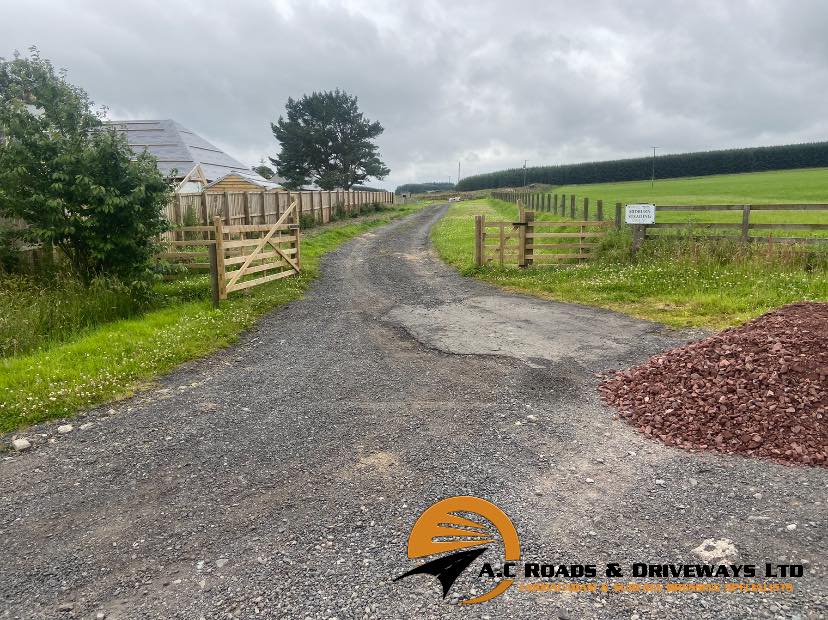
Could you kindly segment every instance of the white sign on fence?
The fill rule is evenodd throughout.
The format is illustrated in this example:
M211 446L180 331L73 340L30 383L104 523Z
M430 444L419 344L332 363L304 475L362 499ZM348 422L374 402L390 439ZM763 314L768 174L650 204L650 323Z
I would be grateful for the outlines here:
M656 206L653 204L627 204L625 211L625 222L628 224L651 224L655 223L655 218Z

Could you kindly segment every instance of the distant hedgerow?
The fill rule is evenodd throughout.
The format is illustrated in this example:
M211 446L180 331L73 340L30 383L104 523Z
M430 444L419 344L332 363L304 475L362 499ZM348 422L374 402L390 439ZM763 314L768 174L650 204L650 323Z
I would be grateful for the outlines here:
M822 167L828 166L828 141L788 145L733 149L679 154L661 155L656 158L655 177L661 179ZM648 180L653 173L653 157L627 159L548 166L510 169L466 177L457 184L457 190L464 191L522 186L526 183L540 183L554 185L565 185Z

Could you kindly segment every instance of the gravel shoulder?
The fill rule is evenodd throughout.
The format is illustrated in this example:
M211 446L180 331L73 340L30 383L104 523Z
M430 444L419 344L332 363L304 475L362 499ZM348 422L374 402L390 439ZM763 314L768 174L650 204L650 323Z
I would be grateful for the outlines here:
M568 618L824 618L828 611L827 475L824 469L786 466L739 457L681 451L646 439L600 404L597 371L634 365L693 336L606 311L509 294L484 283L460 277L429 250L428 231L446 207L431 207L346 244L324 260L323 274L306 297L267 316L236 345L166 376L158 388L72 420L73 431L58 435L59 422L29 430L56 439L0 460L1 618L105 617L110 618L413 618L542 616ZM404 550L412 523L432 502L449 495L477 495L493 501L510 515L520 534L524 558L567 563L700 562L691 551L706 539L730 539L738 550L737 563L808 563L793 595L526 594L512 590L484 606L460 607L440 599L438 582L426 577L390 581L411 567Z

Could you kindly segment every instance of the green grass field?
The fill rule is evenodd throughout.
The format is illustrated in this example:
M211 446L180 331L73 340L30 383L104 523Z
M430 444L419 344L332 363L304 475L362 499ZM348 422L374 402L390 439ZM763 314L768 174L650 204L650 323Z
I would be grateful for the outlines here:
M423 205L412 204L314 229L302 235L302 275L279 280L232 295L217 309L213 309L210 300L210 288L207 276L195 276L163 285L166 294L174 299L166 306L129 319L113 321L82 329L67 341L59 341L27 354L0 358L0 432L71 414L79 409L130 394L140 385L186 361L205 355L232 342L264 314L281 305L300 298L318 273L319 260L326 253L365 231L412 212Z
M577 209L581 213L584 197L589 197L593 218L597 201L603 199L606 219L614 217L615 203L652 203L658 205L751 204L828 204L828 168L811 169L659 180L651 187L650 181L564 186L552 188L549 192L576 196ZM751 213L751 223L763 224L774 223L828 224L828 210L822 211L755 211ZM742 215L739 211L699 212L666 212L658 212L658 222L740 223ZM772 230L773 236L809 237L813 236L828 237L828 231L794 231ZM759 231L752 231L751 235L760 235ZM762 231L762 235L768 236L768 231Z
M813 203L828 204L828 168L809 169L657 180L652 188L650 181L642 181L585 185L574 185L555 187L554 191L600 199L610 204L617 202L649 202L657 204L772 204Z
M473 220L476 213L492 219L512 219L517 215L513 204L490 199L453 204L447 214L432 230L432 241L441 257L465 275L476 277L506 288L551 299L604 307L676 327L701 327L717 329L740 324L778 306L801 300L828 301L828 252L819 252L809 258L802 254L768 257L764 244L743 245L731 242L658 241L645 243L635 260L630 260L629 233L612 233L604 245L599 259L580 265L519 268L490 266L476 269L473 264ZM540 214L543 219L556 219L548 214Z

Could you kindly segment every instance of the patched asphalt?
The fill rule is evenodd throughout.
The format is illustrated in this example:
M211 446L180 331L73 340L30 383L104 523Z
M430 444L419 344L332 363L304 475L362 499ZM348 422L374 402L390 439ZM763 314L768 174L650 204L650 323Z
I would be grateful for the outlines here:
M644 438L599 403L596 371L629 366L693 336L606 311L515 295L458 275L433 255L427 233L446 207L431 207L352 241L325 258L323 273L306 298L269 314L234 346L163 377L159 386L133 398L86 413L69 434L57 435L58 422L33 428L19 435L48 434L57 438L0 461L0 592L3 618L297 618L534 618L823 618L828 614L827 543L828 477L825 470L673 449ZM406 542L414 521L431 503L451 495L474 495L493 501L510 516L519 534L523 560L562 564L703 563L693 552L704 540L732 540L730 564L805 564L805 573L791 594L526 593L515 587L489 603L464 607L456 601L481 592L480 561L498 562L496 545L458 579L445 601L436 578L420 575L393 582L393 578L416 565L406 557Z

